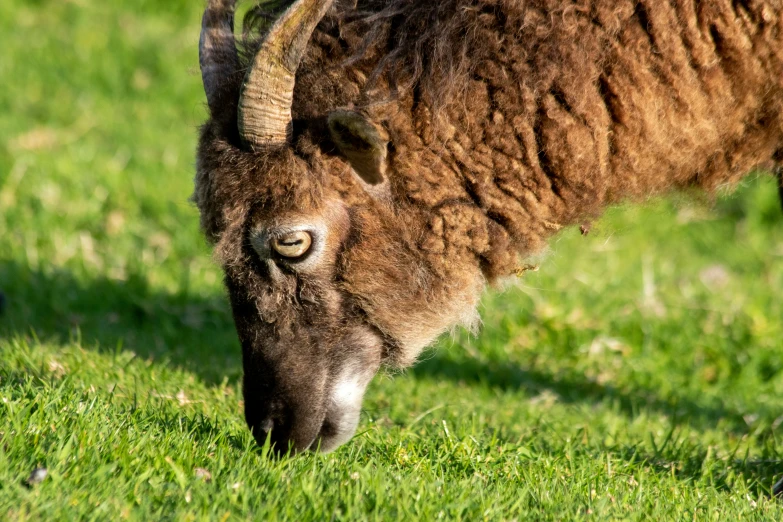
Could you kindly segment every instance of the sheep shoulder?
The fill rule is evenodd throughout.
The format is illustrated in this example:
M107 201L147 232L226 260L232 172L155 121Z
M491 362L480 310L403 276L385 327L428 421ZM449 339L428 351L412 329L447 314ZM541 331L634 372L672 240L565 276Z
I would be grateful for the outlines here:
M421 248L437 256L476 256L489 280L514 270L518 259L543 247L547 238L562 227L599 214L608 205L694 185L710 190L732 184L755 168L770 168L780 159L783 140L783 15L777 2L717 2L630 0L561 1L451 0L436 3L359 2L369 14L328 19L298 75L295 109L304 119L340 105L360 108L388 130L393 146L388 172L397 198L424 212Z

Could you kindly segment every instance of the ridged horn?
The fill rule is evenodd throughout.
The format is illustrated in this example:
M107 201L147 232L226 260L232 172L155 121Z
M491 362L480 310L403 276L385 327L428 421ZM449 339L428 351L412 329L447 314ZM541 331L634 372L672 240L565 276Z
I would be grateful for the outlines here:
M246 144L255 149L274 148L288 143L289 126L292 120L291 110L296 72L309 40L315 28L332 4L334 0L297 0L276 20L257 53L243 83L239 101L238 114L239 132Z
M218 117L220 112L226 108L226 103L221 103L221 99L232 94L226 91L238 69L238 61L234 35L234 18L235 0L209 0L202 19L202 26L199 44L199 60L203 83L209 108L213 117Z

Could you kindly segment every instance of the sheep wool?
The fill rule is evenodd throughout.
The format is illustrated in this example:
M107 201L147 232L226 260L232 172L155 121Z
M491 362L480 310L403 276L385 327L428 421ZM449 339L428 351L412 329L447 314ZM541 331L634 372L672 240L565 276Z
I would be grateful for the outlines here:
M201 129L194 198L201 214L201 226L223 268L244 356L246 412L249 426L262 436L283 410L291 414L290 429L276 435L305 448L319 435L327 448L343 442L355 423L364 387L381 364L402 367L412 364L423 348L452 326L477 324L476 305L484 286L516 272L561 228L597 217L607 206L691 186L710 192L733 184L754 169L774 171L783 160L783 5L777 0L303 0L266 12L260 7L249 10L240 39L233 36L233 0L209 0L199 51L211 117ZM296 260L271 248L280 237L306 238L310 250ZM289 239L286 252L296 251L298 240Z

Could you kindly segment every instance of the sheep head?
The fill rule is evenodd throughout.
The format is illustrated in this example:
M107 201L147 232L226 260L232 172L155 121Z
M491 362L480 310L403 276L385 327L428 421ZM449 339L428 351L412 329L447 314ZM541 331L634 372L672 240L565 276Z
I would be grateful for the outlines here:
M455 322L471 321L483 281L479 268L466 269L455 259L428 259L418 245L427 217L422 211L394 200L388 178L388 133L364 114L348 108L329 107L313 125L318 136L296 135L291 115L296 70L311 34L333 0L298 0L279 17L268 33L244 78L237 78L239 68L233 33L233 0L211 0L204 15L200 45L200 63L211 117L202 130L198 156L195 197L206 236L216 244L216 255L222 266L243 354L245 413L247 422L260 444L270 437L278 451L316 449L328 451L349 439L356 429L365 388L381 366L403 367L412 363L424 347ZM333 152L323 152L325 141Z

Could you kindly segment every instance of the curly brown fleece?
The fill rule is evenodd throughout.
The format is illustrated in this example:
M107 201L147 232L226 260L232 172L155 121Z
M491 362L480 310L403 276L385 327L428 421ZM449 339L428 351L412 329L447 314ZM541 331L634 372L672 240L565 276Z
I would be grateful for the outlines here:
M234 0L209 0L200 57L211 117L201 130L194 198L201 212L201 225L222 266L243 353L245 418L261 444L269 434L278 449L333 448L349 439L357 425L363 391L381 364L402 367L412 364L423 348L455 324L474 324L476 303L485 284L512 273L560 228L597 215L608 205L693 185L712 192L753 170L780 167L783 150L783 0L338 0L310 38L295 78L291 123L271 147L258 147L239 132L237 110L244 77L266 29L287 2L276 0L272 16L251 9L239 55L230 44ZM313 246L294 259L273 247L277 240L293 231ZM309 12L329 0L296 1ZM269 40L271 50L282 47L282 40ZM253 86L265 89L263 73Z
M598 214L608 205L693 185L709 190L733 183L754 168L772 168L783 156L783 8L776 0L640 0L445 0L434 2L367 0L341 3L320 23L297 74L293 108L295 145L281 152L251 153L241 150L234 122L214 118L203 128L194 198L201 211L201 225L228 271L249 263L243 235L251 208L267 200L278 207L317 208L323 192L336 192L364 223L364 242L395 233L424 260L427 298L436 309L460 288L473 288L477 277L489 281L514 272L522 258L538 251L559 228ZM346 164L329 137L325 116L339 108L359 110L390 136L387 174L391 193L391 206L374 201L355 179L345 176ZM400 274L389 268L387 278L357 277L344 286L377 315L392 314L385 322L406 318L368 303ZM226 114L236 114L236 99L225 99ZM384 247L381 240L366 255L374 258ZM371 259L353 260L354 266L372 267ZM428 316L420 321L435 321L442 331L445 322ZM421 306L412 293L405 306ZM373 235L378 226L395 229Z

